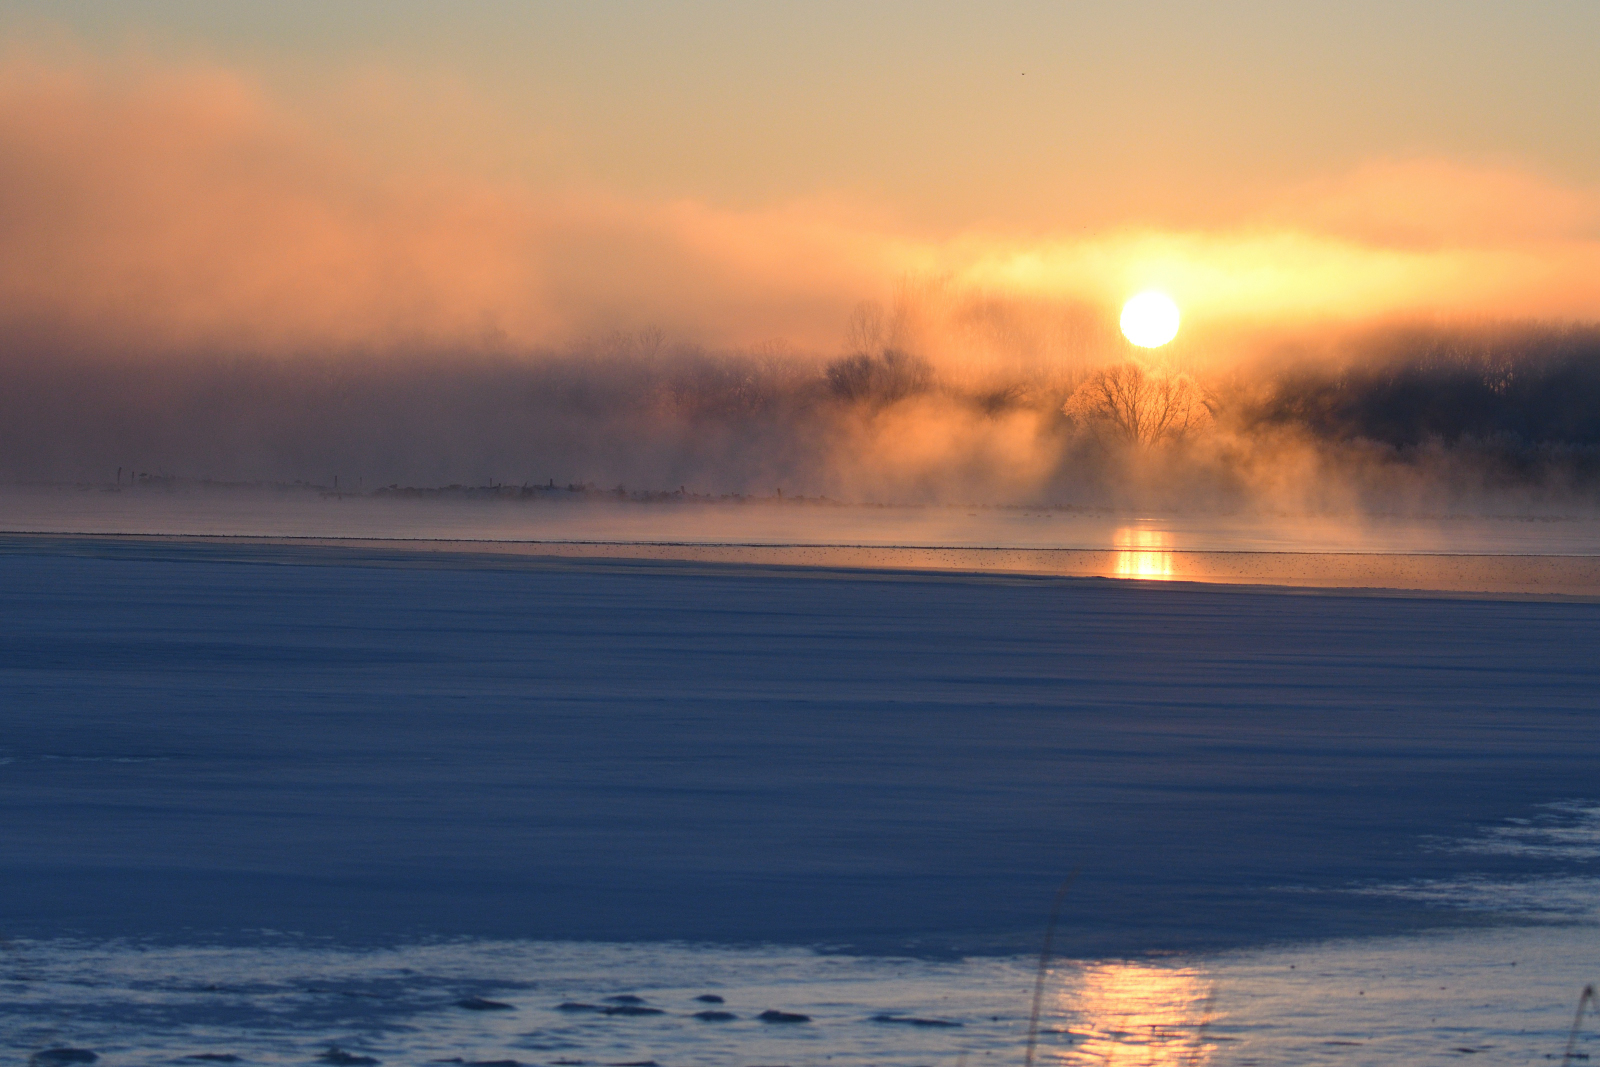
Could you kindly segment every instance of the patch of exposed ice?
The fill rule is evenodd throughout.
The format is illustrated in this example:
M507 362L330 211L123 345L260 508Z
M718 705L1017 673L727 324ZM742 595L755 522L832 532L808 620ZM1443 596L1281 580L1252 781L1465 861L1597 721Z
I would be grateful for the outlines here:
M1349 891L1360 894L1406 898L1427 904L1536 920L1600 921L1600 879L1576 876L1534 877L1519 879L1495 879L1478 875L1454 879L1439 879L1356 887Z
M314 946L270 938L254 946L206 947L56 940L13 942L0 952L0 1058L19 1063L48 1048L91 1049L110 1067L165 1067L187 1061L266 1065L455 1063L464 1067L737 1067L748 1064L827 1064L831 1067L953 1067L1022 1062L1036 961L1016 958L933 961L831 955L790 948L735 949L685 945L462 941L364 950ZM1036 1061L1045 1067L1082 1064L1421 1063L1473 1053L1474 1063L1513 1064L1560 1057L1578 992L1600 962L1598 929L1537 926L1328 943L1177 958L1061 960L1045 976ZM567 1002L651 1006L655 1015L560 1011ZM697 1017L707 995L721 997L732 1019L710 1022ZM770 1025L759 1018L767 1010L807 1016L806 1023ZM1600 1055L1600 1038L1589 1028L1578 1035L1584 1056ZM883 1026L884 1018L961 1023L957 1026ZM507 1008L475 1011L462 1003L491 999Z
M1569 869L1550 873L1530 873L1512 877L1474 874L1442 879L1423 879L1352 886L1347 891L1361 895L1399 897L1432 906L1454 908L1534 921L1600 922L1600 877ZM1592 800L1574 799L1545 804L1533 817L1509 819L1464 838L1428 840L1427 845L1432 849L1457 853L1521 858L1581 866L1600 856L1600 804Z
M1545 858L1569 861L1585 861L1600 858L1600 801L1573 799L1543 805L1544 809L1532 818L1507 820L1505 824L1486 828L1473 837L1442 843L1441 847L1458 852Z

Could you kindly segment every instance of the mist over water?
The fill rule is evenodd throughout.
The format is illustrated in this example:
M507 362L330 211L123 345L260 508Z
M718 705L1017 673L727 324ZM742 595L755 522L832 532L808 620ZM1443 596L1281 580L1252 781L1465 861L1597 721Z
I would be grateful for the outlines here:
M0 475L12 482L127 484L149 477L313 485L365 491L387 486L577 485L593 490L808 496L858 503L1024 504L1215 511L1569 513L1594 509L1600 466L1600 331L1570 327L1399 328L1338 336L1313 349L1305 337L1232 358L1224 341L1202 337L1165 355L1138 357L1094 331L1094 314L1082 308L1013 308L947 295L932 307L857 312L839 355L810 354L785 346L723 352L670 343L658 333L622 334L570 351L127 357L31 344L0 355Z

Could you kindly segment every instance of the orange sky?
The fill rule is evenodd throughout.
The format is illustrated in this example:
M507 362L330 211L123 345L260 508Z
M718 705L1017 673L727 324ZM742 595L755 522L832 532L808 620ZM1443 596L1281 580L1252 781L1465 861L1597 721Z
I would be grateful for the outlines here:
M1582 131L1600 128L1600 77L1578 41L1600 39L1600 8L1552 3L1515 20L1478 5L1296 7L1221 5L1208 16L1167 4L1130 5L1119 14L1064 14L1051 5L1004 4L986 19L962 4L772 7L764 16L733 5L448 5L341 5L333 15L293 2L256 15L176 2L107 11L104 5L13 5L2 21L12 43L0 58L0 313L7 321L138 347L245 346L296 350L448 343L542 345L647 325L702 343L838 347L852 305L888 294L908 274L1002 296L1115 303L1137 288L1166 288L1194 324L1269 325L1401 315L1600 317L1600 148Z

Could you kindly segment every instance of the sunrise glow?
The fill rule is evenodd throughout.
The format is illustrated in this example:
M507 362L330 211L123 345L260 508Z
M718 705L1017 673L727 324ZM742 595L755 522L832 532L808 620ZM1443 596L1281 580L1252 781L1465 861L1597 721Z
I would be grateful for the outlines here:
M1145 348L1158 348L1168 343L1177 335L1180 319L1179 309L1170 297L1158 291L1151 290L1139 293L1128 300L1123 307L1120 320L1122 332L1132 344Z

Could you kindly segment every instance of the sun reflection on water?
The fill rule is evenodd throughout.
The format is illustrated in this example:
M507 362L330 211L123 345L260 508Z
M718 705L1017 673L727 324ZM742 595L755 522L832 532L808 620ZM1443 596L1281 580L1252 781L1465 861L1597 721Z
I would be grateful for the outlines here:
M1186 967L1164 967L1125 962L1103 962L1085 965L1067 974L1060 994L1054 1056L1059 1064L1134 1064L1165 1067L1208 1063L1217 1047L1207 1032L1212 1022L1213 983L1201 971Z
M1115 572L1118 577L1146 579L1170 579L1174 573L1170 537L1165 531L1128 527L1122 527L1114 532L1115 560Z

